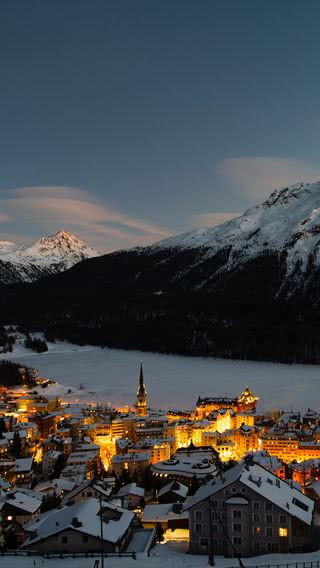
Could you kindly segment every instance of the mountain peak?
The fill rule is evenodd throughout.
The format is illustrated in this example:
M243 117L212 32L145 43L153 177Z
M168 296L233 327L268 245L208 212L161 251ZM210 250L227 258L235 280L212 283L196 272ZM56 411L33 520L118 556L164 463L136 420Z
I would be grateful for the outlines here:
M99 253L90 247L83 241L70 232L65 230L60 230L54 234L43 237L22 251L24 256L48 257L58 262L67 260L68 262L69 257L73 259L79 257L78 261L89 257L98 256ZM71 264L75 264L73 260Z
M75 237L75 236L72 232L65 230L60 230L56 232L54 236L60 237L62 238L66 238Z
M66 270L81 261L88 258L99 256L99 253L69 231L65 230L61 230L53 234L41 238L29 246L23 247L16 247L8 243L0 243L0 263L6 263L7 267L11 266L15 269L11 271L6 283L12 283L18 281L32 281L46 275Z
M55 243L63 241L76 243L83 244L87 246L82 240L75 236L72 232L64 230L60 230L55 233L54 234L45 236L41 238L37 241L35 242L40 243L55 242Z
M320 189L320 182L316 182L314 183L298 183L280 188L281 189L275 189L264 203L263 205L269 206L279 206L288 204L290 201L299 199L307 197L314 192L319 193Z

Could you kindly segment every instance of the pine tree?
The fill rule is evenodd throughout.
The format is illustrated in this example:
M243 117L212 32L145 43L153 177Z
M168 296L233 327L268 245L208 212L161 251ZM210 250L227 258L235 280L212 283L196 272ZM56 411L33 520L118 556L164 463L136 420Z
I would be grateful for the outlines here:
M2 416L0 419L0 433L2 434L6 432L7 432L7 430L4 418Z
M196 476L197 475L193 475L193 477L190 485L189 488L188 494L189 496L193 496L199 488L200 486L200 484Z
M21 454L21 440L18 432L16 432L14 433L13 442L11 448L12 455L16 458L19 458Z
M156 539L158 543L161 543L164 539L164 531L162 526L161 523L157 522L155 527Z

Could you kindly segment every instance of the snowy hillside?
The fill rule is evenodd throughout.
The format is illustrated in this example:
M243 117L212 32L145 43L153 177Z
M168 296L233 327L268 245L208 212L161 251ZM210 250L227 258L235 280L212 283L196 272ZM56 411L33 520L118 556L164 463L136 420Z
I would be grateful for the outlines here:
M310 184L298 184L274 191L265 202L248 210L241 216L216 227L196 230L161 241L146 249L151 253L161 250L173 250L202 249L202 261L212 258L224 249L226 252L226 263L219 269L223 271L229 271L249 260L275 252L284 262L284 269L283 282L293 278L296 284L307 275L311 268L320 267L320 182Z
M42 238L30 246L24 247L19 247L8 241L0 241L0 282L4 284L11 284L21 282L31 282L41 277L46 275L64 271L84 259L98 256L98 252L88 246L74 235L67 231L59 231L56 234Z

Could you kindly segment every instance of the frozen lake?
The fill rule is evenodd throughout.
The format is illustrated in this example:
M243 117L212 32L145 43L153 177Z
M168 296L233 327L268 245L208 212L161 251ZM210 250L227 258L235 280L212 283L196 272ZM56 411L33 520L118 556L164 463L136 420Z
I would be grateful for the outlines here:
M6 354L5 358L9 358L38 369L40 375L56 380L65 385L76 387L83 384L87 392L80 391L79 395L89 400L102 401L118 405L133 405L138 380L140 361L143 361L145 381L148 392L149 405L162 408L177 407L185 409L193 407L199 394L205 396L225 394L232 396L239 394L247 384L260 399L260 409L305 409L309 407L320 410L320 366L288 365L269 363L235 361L204 358L195 358L93 347L89 346L81 347L65 343L48 344L49 349L48 353L38 354L24 348L22 344L18 344L12 354Z

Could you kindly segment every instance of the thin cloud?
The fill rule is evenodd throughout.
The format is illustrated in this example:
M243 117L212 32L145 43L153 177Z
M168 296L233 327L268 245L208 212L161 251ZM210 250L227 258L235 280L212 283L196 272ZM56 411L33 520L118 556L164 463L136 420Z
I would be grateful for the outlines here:
M8 214L0 212L0 222L8 222L12 219L11 218Z
M220 212L218 213L204 213L195 215L191 217L190 224L190 228L205 227L212 227L220 225L240 215L237 213L226 213Z
M77 232L96 246L108 251L120 248L147 244L166 237L170 236L170 232L162 227L142 219L133 217L115 210L104 203L94 200L88 192L73 187L54 187L26 187L0 192L0 207L6 217L14 220L15 224L21 222L32 225L43 227L45 232L62 228L66 228Z
M249 157L245 158L228 158L221 161L218 165L218 170L222 178L223 182L231 186L233 192L250 199L253 205L268 196L274 189L299 182L311 182L318 181L320 177L320 171L315 168L311 165L301 160L272 157Z

